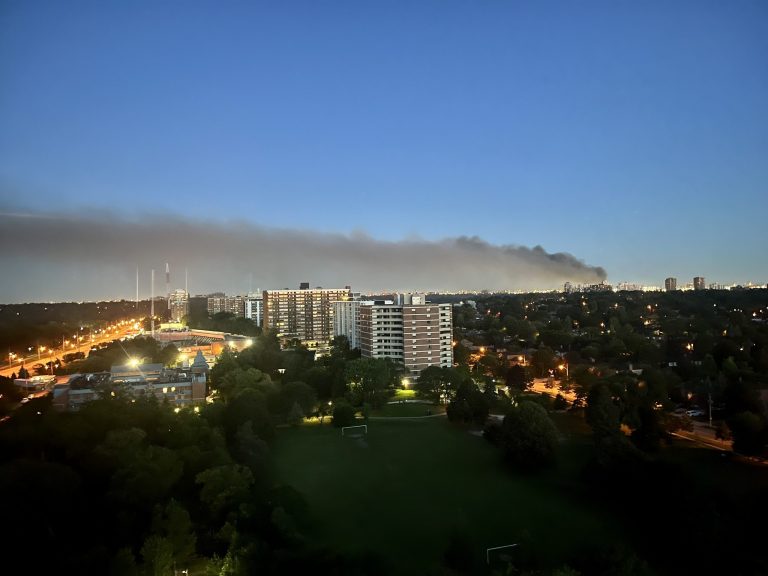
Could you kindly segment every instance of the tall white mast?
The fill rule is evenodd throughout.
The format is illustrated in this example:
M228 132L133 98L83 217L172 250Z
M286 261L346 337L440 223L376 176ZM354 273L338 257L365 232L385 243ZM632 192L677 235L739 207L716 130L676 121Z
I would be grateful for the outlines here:
M152 269L151 274L151 334L154 339L154 280L154 274L156 270Z

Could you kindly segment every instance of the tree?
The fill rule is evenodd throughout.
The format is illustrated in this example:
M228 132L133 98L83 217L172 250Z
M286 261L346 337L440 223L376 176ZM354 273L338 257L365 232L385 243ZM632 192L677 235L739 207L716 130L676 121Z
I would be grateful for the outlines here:
M200 485L200 501L207 506L210 515L215 519L222 520L228 512L236 510L242 504L248 501L251 488L255 482L250 470L243 466L235 464L208 469L198 474L195 480L196 484Z
M295 405L298 405L303 417L313 412L317 403L317 396L314 390L308 385L302 382L289 382L281 387L279 394L281 412L287 415L293 411Z
M265 441L271 441L274 435L274 425L267 406L267 399L263 393L251 388L242 391L227 403L223 415L223 426L227 433L227 438L231 441L242 424L250 421L256 434Z
M483 424L487 418L490 410L490 404L487 397L479 390L474 382L470 377L462 381L458 388L454 399L447 405L446 412L449 420L453 422L466 423L472 422L479 425Z
M29 373L27 369L22 365L19 370L18 378L22 379L26 379L29 378Z
M228 347L225 347L217 359L216 363L209 374L210 385L215 388L219 387L224 377L231 372L239 368L237 360Z
M556 365L556 358L554 353L549 347L541 347L532 354L531 365L537 377L544 377L549 374L549 371L554 369Z
M275 391L275 387L268 375L254 368L235 368L227 373L219 379L218 389L222 399L226 402L237 396L245 390L255 390L261 392L265 395Z
M454 397L459 384L462 378L456 369L447 367L430 366L422 370L414 386L415 390L421 395L431 400L436 404L441 403L449 403Z
M523 392L529 388L532 382L532 379L530 373L527 368L519 364L515 364L506 372L506 384L508 387L518 391Z
M347 363L345 374L346 380L349 384L353 404L358 405L368 402L375 408L380 407L389 396L399 376L397 369L391 360L378 358L361 358Z
M250 469L255 481L263 485L267 484L269 479L270 461L270 453L268 445L253 431L252 421L245 421L238 429L235 440L236 440L233 455L238 462Z
M343 427L353 425L355 421L355 410L351 405L343 401L339 400L334 403L332 417L333 426L340 428Z
M728 426L731 431L733 439L733 450L735 452L747 455L759 455L764 452L767 438L768 437L765 420L759 415L753 412L745 411L737 414L728 420Z
M177 563L187 562L195 553L196 538L190 516L186 509L175 500L171 499L164 508L156 507L155 514L152 525L152 530L154 534L164 537L171 546L173 560Z
M145 573L151 576L167 576L172 572L173 558L173 549L171 544L167 539L157 535L153 535L146 539L141 550L141 555L143 559L145 568Z
M110 576L139 576L139 570L133 553L130 548L120 548L111 560L109 571Z
M304 418L304 413L301 407L298 402L294 402L292 407L288 415L287 419L288 423L292 426L299 426L302 422Z
M558 433L557 429L544 408L534 402L524 401L511 409L503 421L500 440L500 444L506 459L517 468L527 470L540 468L552 464L555 458L555 452L558 442Z
M313 366L304 373L304 379L307 385L313 389L317 398L326 401L331 398L331 393L332 375L329 370L329 369L324 366Z
M587 423L592 427L595 437L615 436L620 433L620 411L618 406L614 402L607 386L603 384L599 384L592 387L587 397L586 416Z

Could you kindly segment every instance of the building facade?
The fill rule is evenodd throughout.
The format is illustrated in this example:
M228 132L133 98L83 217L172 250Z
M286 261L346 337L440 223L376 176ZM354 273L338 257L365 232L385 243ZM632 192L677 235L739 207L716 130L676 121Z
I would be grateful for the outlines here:
M395 301L363 302L359 309L358 336L362 357L379 358L388 358L402 363L410 376L417 377L422 370L429 366L451 367L453 363L452 332L452 304L433 304L426 302L422 295L407 295Z
M358 309L357 338L362 357L371 358L390 358L397 362L404 363L403 320L402 305L395 304L391 301L363 301Z
M169 306L171 323L172 322L180 323L189 313L189 297L186 290L180 289L172 292L169 297Z
M166 401L177 408L205 403L207 392L207 378L209 367L200 351L186 368L166 368L161 364L113 365L109 373L83 374L73 375L66 384L55 386L53 402L55 407L61 410L76 411L86 404L99 398L104 392L104 387L114 387L133 399L153 396L160 401Z
M665 286L665 291L675 291L677 288L677 279L673 277L669 277L665 279L664 287Z
M358 332L359 310L361 303L358 293L345 300L332 302L333 310L333 332L334 336L345 336L348 340L350 348L359 348Z
M693 289L696 290L704 290L706 287L705 282L705 278L703 277L694 277L693 280Z
M216 296L207 298L207 311L209 316L219 313L224 312L233 314L238 317L245 317L245 298L241 296Z
M262 326L263 320L263 299L261 294L249 294L244 299L244 314L245 318L249 319L256 323L258 326Z
M334 334L333 315L333 302L351 299L350 288L339 289L307 288L303 287L297 290L286 289L282 290L264 290L263 295L263 326L267 329L275 330L279 339L285 344L297 340L311 349L327 349ZM301 286L309 286L306 282Z

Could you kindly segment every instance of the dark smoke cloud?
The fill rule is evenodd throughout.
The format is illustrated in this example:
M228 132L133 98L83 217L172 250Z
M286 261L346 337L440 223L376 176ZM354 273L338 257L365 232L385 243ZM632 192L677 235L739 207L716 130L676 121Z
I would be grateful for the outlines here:
M563 282L594 283L606 278L603 268L588 266L568 253L548 253L540 246L493 245L475 236L448 238L437 241L407 239L395 242L378 240L358 231L349 235L261 227L245 222L209 223L173 217L150 216L132 221L109 212L71 216L0 212L0 262L7 273L0 282L0 301L79 300L135 296L135 266L140 268L142 298L149 294L149 269L155 268L155 294L165 293L164 262L171 263L172 288L184 287L184 268L189 270L190 292L197 294L213 292L242 293L249 289L251 274L253 288L297 287L300 281L310 281L312 286L337 287L347 285L362 291L419 290L521 290L559 287Z

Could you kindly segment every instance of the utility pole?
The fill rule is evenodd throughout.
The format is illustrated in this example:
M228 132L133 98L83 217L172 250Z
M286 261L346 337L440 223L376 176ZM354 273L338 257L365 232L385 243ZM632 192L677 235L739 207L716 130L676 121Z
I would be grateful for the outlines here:
M152 269L151 274L151 311L150 309L151 317L151 335L154 339L154 273L154 269Z

